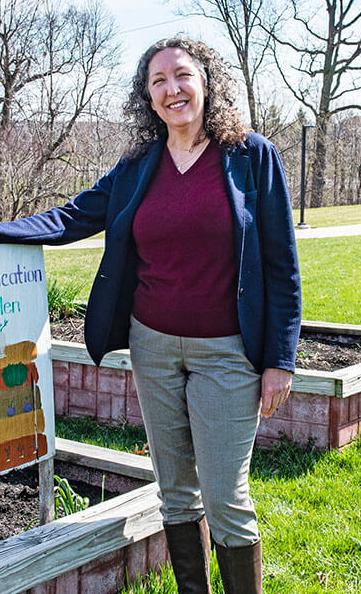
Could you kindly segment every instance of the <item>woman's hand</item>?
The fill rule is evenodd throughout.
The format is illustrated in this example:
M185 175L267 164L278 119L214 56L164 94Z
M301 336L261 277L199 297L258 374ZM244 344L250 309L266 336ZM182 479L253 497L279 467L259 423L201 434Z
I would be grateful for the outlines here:
M266 368L262 374L261 387L261 398L262 402L261 409L261 416L270 417L276 411L278 407L286 401L290 393L292 381L292 374L285 370L274 368Z

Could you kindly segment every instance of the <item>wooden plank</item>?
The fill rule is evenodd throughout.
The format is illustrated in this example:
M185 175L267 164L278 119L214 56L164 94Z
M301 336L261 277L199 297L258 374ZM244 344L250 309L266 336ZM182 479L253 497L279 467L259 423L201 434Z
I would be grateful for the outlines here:
M137 455L97 446L60 438L56 438L56 459L97 469L147 481L154 481L155 479L151 459L148 457Z
M334 323L318 321L309 321L303 320L301 326L301 330L305 332L316 332L328 334L341 334L361 336L361 325L348 324Z
M335 396L335 379L333 372L329 372L316 370L311 370L296 368L292 384L292 391L297 392L316 394L327 396Z
M361 364L358 364L333 372L338 381L342 386L342 392L341 397L345 398L354 394L361 392Z
M328 396L335 396L338 398L346 398L361 391L361 364L356 364L342 369L330 372L315 370L308 370L296 368L295 374L293 378L292 390L298 392L313 393Z
M116 550L160 532L163 528L161 515L159 511L160 501L157 496L158 485L153 483L94 506L89 509L55 521L6 540L0 543L0 576L1 592L5 594L17 594L108 554Z
M345 398L361 392L361 376L356 377L344 378L343 379L343 386L342 397Z
M41 526L54 520L54 458L52 457L48 459L39 462L38 466L39 478L39 521Z
M90 357L84 344L66 341L52 340L51 357L54 360L93 365L95 365ZM130 360L129 349L125 349L108 353L103 359L101 365L103 367L118 369L131 370L131 364Z

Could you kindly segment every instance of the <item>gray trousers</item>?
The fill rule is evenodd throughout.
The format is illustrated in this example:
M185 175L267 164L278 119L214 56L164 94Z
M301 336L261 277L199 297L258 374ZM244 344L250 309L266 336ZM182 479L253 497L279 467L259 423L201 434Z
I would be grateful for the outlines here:
M252 544L259 539L255 510L249 495L248 476L254 440L260 417L260 377L244 354L244 347L240 335L212 338L188 338L169 335L150 329L132 317L130 333L130 349L133 372L148 439L151 456L160 490L161 512L166 523L179 523L199 519L205 512L214 541L224 546L242 546Z

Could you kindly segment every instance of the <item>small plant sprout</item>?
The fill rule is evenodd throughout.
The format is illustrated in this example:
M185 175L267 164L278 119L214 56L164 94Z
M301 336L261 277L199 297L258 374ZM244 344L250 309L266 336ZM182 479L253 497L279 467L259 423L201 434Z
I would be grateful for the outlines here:
M56 519L60 517L60 512L64 515L70 515L79 511L86 510L89 506L89 497L83 497L76 493L70 485L67 479L59 477L58 475L54 475L54 479L57 484L54 488L54 497L55 517Z

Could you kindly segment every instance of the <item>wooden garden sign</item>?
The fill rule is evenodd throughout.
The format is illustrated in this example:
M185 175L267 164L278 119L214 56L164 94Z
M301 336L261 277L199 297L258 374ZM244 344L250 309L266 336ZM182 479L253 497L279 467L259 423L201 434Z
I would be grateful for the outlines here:
M47 292L42 248L38 246L10 245L0 245L0 474L53 458L55 449L53 383L50 351L51 345L47 298Z

